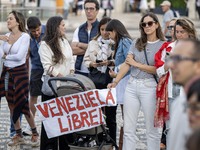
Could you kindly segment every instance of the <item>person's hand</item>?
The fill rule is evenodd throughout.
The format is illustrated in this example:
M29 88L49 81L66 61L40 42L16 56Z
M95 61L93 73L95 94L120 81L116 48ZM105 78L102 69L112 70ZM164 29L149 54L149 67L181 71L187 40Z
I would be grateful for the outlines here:
M8 36L4 35L0 35L0 40L2 40L6 42L8 42L9 38Z
M96 68L102 66L100 63L91 62L90 65L92 67Z
M63 77L63 75L59 73L57 76L58 77Z
M118 75L111 69L109 71L109 75L113 78L114 78Z
M166 72L167 71L169 70L169 66L166 64L164 64L164 68Z
M99 64L103 66L107 66L109 62L107 61L109 60L106 60L99 63Z
M115 88L117 86L117 82L114 81L114 82L108 84L107 87L107 88L112 89L110 88Z
M126 61L125 59L126 64L128 64L132 66L137 67L138 63L134 60L133 55L129 55L131 54L127 55Z
M4 53L4 56L3 54L2 59L5 59L7 55Z

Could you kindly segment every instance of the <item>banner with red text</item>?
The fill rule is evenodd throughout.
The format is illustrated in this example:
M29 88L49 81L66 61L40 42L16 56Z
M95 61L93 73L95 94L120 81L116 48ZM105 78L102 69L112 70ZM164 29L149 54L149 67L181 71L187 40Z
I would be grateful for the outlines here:
M68 95L60 97L43 102L38 103L35 105L40 119L43 121L43 124L47 134L48 138L50 138L70 133L84 130L92 128L100 125L101 124L105 124L105 122L101 108L101 107L106 106L116 106L117 104L116 96L116 92L115 88L110 90L109 89L97 90L98 89L83 92L70 95Z

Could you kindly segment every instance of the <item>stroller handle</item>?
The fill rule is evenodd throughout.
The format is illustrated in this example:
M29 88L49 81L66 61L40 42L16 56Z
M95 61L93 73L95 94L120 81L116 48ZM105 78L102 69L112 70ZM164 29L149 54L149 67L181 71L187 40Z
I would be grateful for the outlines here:
M82 82L77 79L73 78L73 76L71 77L51 77L48 81L49 86L53 92L56 97L58 97L58 93L57 95L56 91L53 86L52 82L55 81L59 81L66 82L71 81L76 83L84 90L82 91L86 91L86 88Z

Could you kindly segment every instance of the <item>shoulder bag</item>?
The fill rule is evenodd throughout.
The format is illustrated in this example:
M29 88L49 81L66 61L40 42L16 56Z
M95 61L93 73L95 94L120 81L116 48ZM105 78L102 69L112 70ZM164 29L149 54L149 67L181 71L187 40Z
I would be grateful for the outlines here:
M89 70L90 70L89 77L94 83L97 89L103 89L107 87L107 84L111 82L112 80L112 79L109 74L109 69L107 68L105 73L103 73L96 68L90 67Z
M148 59L147 56L146 49L144 49L145 58L148 65L149 65ZM157 78L155 74L152 74L156 82L157 84L158 82Z
M46 75L43 75L43 80L42 89L41 90L43 94L49 96L53 96L54 94L52 90L52 88L53 88L55 89L53 90L57 91L56 88L56 82L54 81L52 81L52 86L54 87L50 88L52 87L50 87L48 82L51 77L52 72L54 68L52 67L54 66L50 66L48 70Z

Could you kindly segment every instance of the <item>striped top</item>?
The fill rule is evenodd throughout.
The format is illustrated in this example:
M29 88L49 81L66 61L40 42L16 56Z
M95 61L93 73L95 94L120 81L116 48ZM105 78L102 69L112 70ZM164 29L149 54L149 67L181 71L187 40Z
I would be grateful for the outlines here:
M148 62L149 62L149 65L154 66L155 62L154 57L156 53L160 48L164 42L165 41L158 40L157 41L151 42L147 42L146 50ZM139 51L135 46L135 42L137 41L134 41L129 51L129 54L133 54L134 57L136 61L142 64L147 64L145 57L144 51ZM135 67L131 66L131 76L135 77L133 78L142 79L146 79L153 78L153 75L143 71Z

